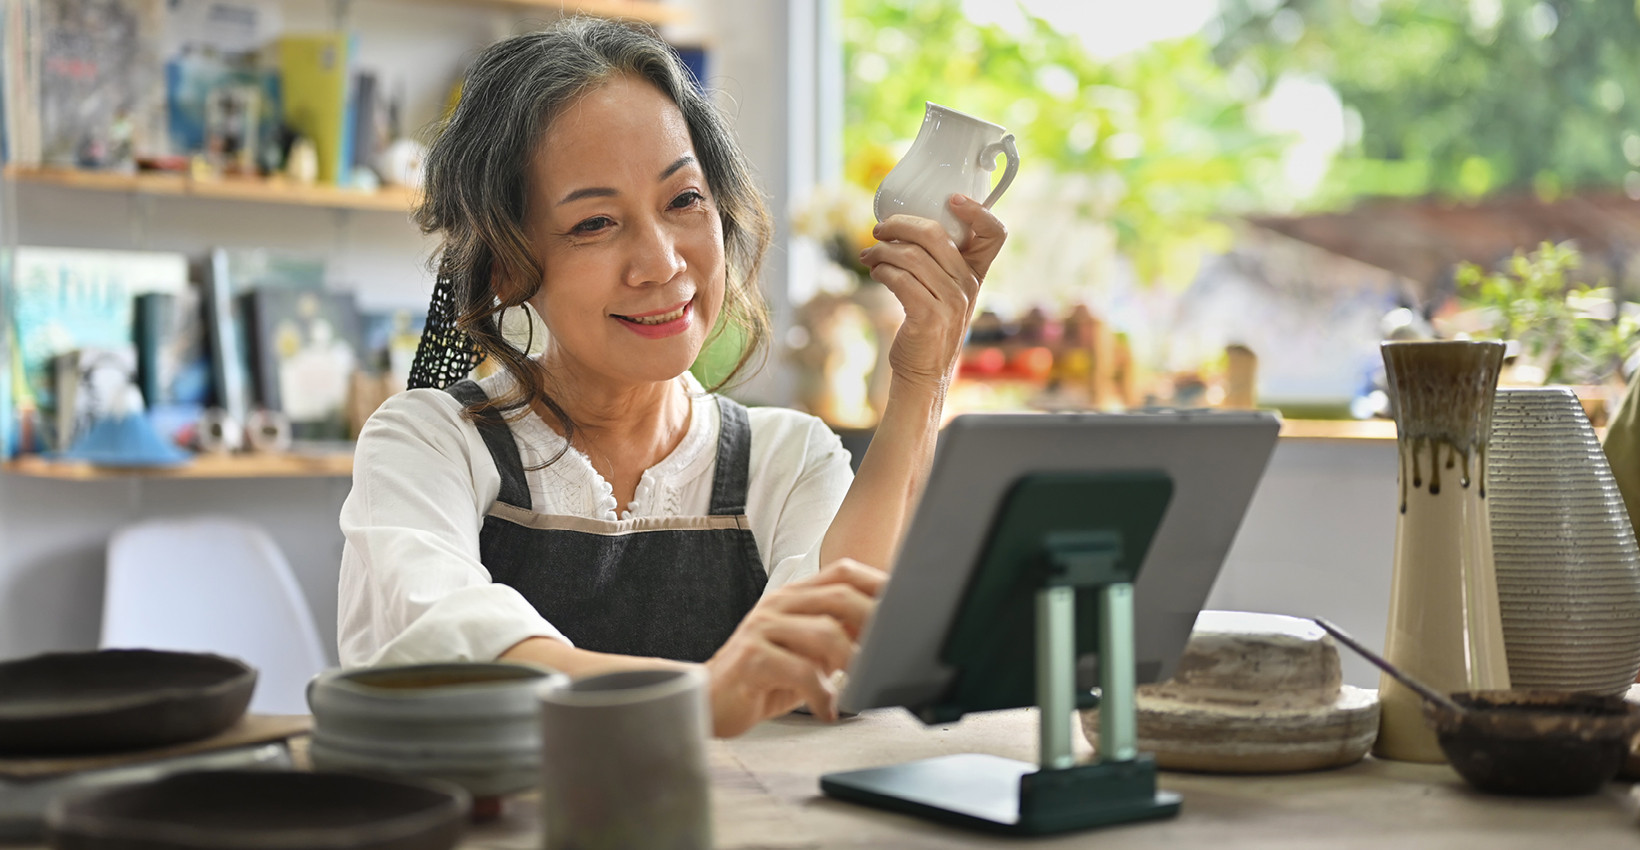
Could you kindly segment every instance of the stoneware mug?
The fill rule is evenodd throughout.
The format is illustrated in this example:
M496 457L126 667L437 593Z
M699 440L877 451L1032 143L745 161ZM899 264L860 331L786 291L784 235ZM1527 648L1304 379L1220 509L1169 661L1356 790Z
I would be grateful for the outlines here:
M658 850L708 850L712 845L711 814L705 746L710 727L705 672L698 668L671 670L624 671L574 680L556 678L543 683L537 692L541 703L542 757L541 812L546 850L583 848L654 848Z
M921 129L908 152L884 179L875 196L874 210L878 222L898 213L914 215L937 220L960 248L967 228L949 211L948 200L957 192L982 201L989 209L1014 180L1020 163L1014 137L1002 127L928 101ZM988 185L998 154L1006 157L1006 167L993 188Z

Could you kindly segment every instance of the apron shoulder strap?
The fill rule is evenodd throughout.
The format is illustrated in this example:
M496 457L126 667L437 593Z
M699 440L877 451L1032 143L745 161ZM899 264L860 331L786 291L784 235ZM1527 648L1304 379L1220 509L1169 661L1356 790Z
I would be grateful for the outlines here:
M740 516L746 513L751 441L751 430L747 409L732 399L719 395L717 399L720 416L720 428L710 514L714 516Z
M516 441L510 429L497 413L493 418L482 418L474 421L500 474L501 487L496 501L526 510L532 510L531 499ZM488 397L478 383L470 379L463 379L447 387L446 391L467 407L487 401Z

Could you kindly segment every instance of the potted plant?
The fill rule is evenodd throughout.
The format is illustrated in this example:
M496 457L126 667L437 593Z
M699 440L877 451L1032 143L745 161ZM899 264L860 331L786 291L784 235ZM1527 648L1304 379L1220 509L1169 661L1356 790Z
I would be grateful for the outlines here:
M1624 365L1640 340L1640 304L1624 301L1614 287L1601 280L1592 284L1578 281L1574 273L1583 265L1581 255L1572 243L1543 243L1531 254L1519 250L1494 273L1468 262L1459 266L1455 275L1462 314L1448 326L1467 329L1475 337L1500 339L1509 344L1510 357L1503 383L1518 385L1573 385L1595 424L1601 424L1610 403L1620 396L1624 385Z

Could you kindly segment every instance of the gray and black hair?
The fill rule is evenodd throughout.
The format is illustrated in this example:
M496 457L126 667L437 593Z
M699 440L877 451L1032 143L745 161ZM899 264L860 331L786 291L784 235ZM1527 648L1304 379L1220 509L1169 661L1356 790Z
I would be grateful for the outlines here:
M469 364L476 355L491 358L517 378L517 390L469 412L484 418L542 401L570 436L575 426L548 393L541 368L501 336L499 315L536 295L544 274L524 230L528 166L550 123L580 95L618 76L629 75L648 81L668 96L680 109L721 219L728 274L720 324L737 326L746 342L736 366L713 390L738 380L755 356L763 354L769 331L768 313L757 283L773 226L746 159L720 111L707 99L674 51L652 31L603 19L574 17L541 31L509 38L482 50L467 72L457 106L439 128L425 159L424 197L414 216L422 231L441 235L434 302L416 365L440 363L439 349ZM453 328L438 329L441 289L445 298L444 313Z

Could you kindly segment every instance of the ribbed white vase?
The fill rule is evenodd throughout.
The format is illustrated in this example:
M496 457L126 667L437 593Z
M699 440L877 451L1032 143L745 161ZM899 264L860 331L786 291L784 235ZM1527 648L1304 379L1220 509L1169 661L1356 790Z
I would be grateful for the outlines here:
M1500 389L1495 400L1488 463L1488 496L1498 591L1511 682L1515 688L1540 688L1616 694L1624 692L1640 673L1640 553L1625 505L1598 439L1573 391L1564 387Z

